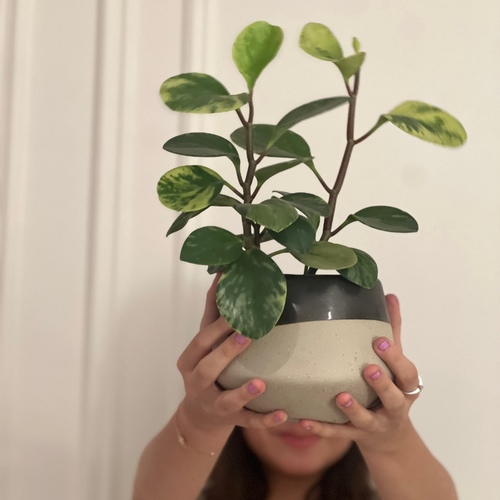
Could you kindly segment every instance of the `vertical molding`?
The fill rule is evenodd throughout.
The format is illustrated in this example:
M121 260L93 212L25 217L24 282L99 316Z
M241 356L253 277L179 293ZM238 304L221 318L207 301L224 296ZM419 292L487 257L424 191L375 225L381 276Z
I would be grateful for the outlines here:
M8 232L7 227L9 208L9 189L14 181L10 172L10 143L13 125L12 114L14 67L14 45L16 21L16 5L14 0L5 0L0 6L0 71L3 83L0 87L0 447L3 451L0 455L0 498L9 499L11 463L12 459L11 437L11 400L10 396L11 380L10 360L12 359L13 347L11 343L10 317L8 311L9 304L7 297L8 284L13 284L13 268L7 265L11 263L10 249L8 249L6 240Z
M83 312L84 264L80 258L85 242L86 204L82 203L87 189L87 113L90 94L88 83L92 62L88 55L92 48L87 39L92 32L93 2L69 8L62 3L49 12L36 0L8 0L1 5L2 43L0 50L2 78L6 83L0 94L1 115L0 136L1 154L2 234L0 312L0 436L2 479L0 483L0 498L8 500L67 498L75 490L78 474L78 430L80 423L78 408L79 370L81 360L80 342L84 334L82 324Z
M121 191L122 187L124 114L126 86L129 76L125 71L126 51L135 46L127 31L126 14L130 2L119 0L99 1L96 25L94 100L92 126L93 134L92 145L91 186L89 203L88 252L87 258L86 331L84 350L85 354L82 392L81 481L81 499L103 500L116 498L113 492L113 462L116 437L116 412L118 385L118 367L114 347L118 343L117 332L113 325L116 308L119 214Z

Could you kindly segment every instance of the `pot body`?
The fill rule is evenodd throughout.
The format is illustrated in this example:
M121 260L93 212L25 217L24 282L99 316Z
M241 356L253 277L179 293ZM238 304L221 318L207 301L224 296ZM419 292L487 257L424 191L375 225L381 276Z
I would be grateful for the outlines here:
M338 275L287 275L287 298L284 310L276 327L266 337L256 340L221 373L217 382L225 389L232 389L242 385L252 378L260 378L266 382L266 392L249 403L246 408L264 413L279 409L286 410L290 420L311 419L334 423L343 423L348 420L344 413L336 407L335 398L340 392L350 392L364 407L370 407L378 403L376 394L363 379L362 371L369 364L376 363L392 377L387 367L375 353L371 344L379 336L393 337L382 287L380 281L369 291L351 283Z

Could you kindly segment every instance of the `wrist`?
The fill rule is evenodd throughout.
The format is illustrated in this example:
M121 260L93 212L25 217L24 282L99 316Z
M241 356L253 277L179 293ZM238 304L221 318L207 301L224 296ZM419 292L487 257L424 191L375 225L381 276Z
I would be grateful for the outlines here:
M399 424L396 429L392 429L390 435L382 438L357 442L358 447L365 458L369 456L397 456L403 453L410 451L420 439L410 420L409 419L404 422Z
M217 455L221 451L234 428L234 425L217 422L204 416L191 408L188 402L184 400L179 406L172 419L176 429L177 439L180 445L188 449L212 456Z

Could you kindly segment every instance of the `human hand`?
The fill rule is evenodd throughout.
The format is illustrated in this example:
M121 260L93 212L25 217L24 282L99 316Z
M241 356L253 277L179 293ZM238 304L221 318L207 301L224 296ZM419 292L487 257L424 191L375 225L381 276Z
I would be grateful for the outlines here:
M357 402L353 396L348 393L341 393L336 396L336 405L346 414L350 421L345 424L331 424L308 420L301 420L299 425L315 434L325 437L339 437L351 439L356 442L362 451L373 451L377 452L392 451L408 435L414 431L409 418L410 407L419 395L406 395L402 391L412 391L418 386L419 382L417 370L414 364L404 356L401 344L401 318L398 298L394 295L387 295L386 300L393 333L394 341L384 337L377 338L374 343L374 350L387 365L396 378L394 382L377 364L370 364L364 370L363 375L366 381L375 391L382 405L370 411Z
M250 345L252 340L234 331L219 313L215 300L217 283L220 276L216 276L212 285L207 293L205 308L199 331L178 359L177 366L184 380L186 395L180 407L183 417L198 427L209 430L223 426L235 426L263 428L280 424L287 419L286 413L280 410L267 414L261 414L245 409L244 406L264 392L266 384L260 379L252 379L242 386L232 390L220 390L216 385L217 378L230 362Z

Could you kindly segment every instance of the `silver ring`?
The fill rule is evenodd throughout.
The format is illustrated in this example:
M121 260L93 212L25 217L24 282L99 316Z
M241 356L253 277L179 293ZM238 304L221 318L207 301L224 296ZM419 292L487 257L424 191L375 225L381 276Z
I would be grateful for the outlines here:
M419 374L418 377L418 385L414 390L410 391L404 391L400 389L403 394L408 395L415 395L420 393L424 387L422 379Z

